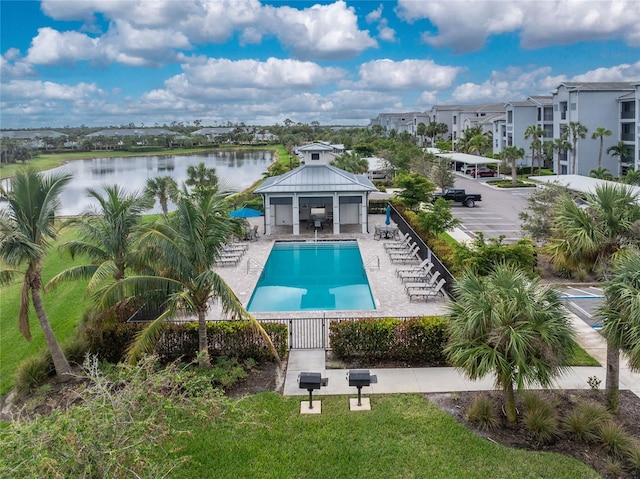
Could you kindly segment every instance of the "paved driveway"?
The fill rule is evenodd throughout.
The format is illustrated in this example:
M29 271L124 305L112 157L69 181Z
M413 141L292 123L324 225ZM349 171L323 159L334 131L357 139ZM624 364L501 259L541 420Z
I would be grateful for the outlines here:
M477 202L475 208L469 208L456 203L452 207L452 214L462 222L461 229L470 236L474 237L476 232L482 232L486 238L504 236L507 243L517 241L523 237L520 226L521 222L518 216L519 213L527 208L527 197L535 188L499 189L488 186L485 179L474 179L459 173L456 176L455 188L463 188L468 192L482 194L482 202Z

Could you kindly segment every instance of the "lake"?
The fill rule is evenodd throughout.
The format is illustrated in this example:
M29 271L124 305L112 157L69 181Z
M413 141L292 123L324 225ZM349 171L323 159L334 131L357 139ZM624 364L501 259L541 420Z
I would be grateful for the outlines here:
M261 178L262 174L275 159L275 152L268 150L240 150L236 151L215 151L207 154L112 158L101 158L71 161L64 165L46 172L47 173L64 171L74 176L60 196L62 206L57 214L65 216L80 214L96 204L86 194L87 187L99 190L106 185L118 184L129 192L137 190L142 191L146 185L147 179L160 176L171 176L180 186L187 178L186 167L204 162L208 168L215 168L223 188L232 191L242 191ZM162 212L156 200L155 208L149 212Z

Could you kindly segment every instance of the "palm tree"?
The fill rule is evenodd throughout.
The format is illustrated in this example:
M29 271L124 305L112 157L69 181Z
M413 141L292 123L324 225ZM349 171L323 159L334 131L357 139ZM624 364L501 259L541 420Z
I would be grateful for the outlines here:
M100 291L101 303L105 307L126 299L126 293L130 291L137 297L147 294L165 294L165 300L162 306L163 312L138 335L129 350L130 360L135 361L156 342L166 320L175 317L180 309L198 317L199 363L200 367L210 367L207 338L206 315L211 299L219 298L225 314L230 312L235 319L249 319L263 337L279 362L278 356L268 335L255 319L244 308L235 294L214 268L215 264L221 253L222 247L239 228L238 220L229 218L223 195L211 190L201 190L198 195L180 195L174 215L147 227L141 236L141 260L158 266L156 274L141 276L130 276Z
M524 148L519 148L515 146L508 146L503 149L500 155L503 159L511 164L511 169L512 183L514 186L517 185L518 178L517 177L517 169L516 160L524 157L525 153Z
M579 138L584 139L586 138L587 128L579 122L575 121L570 121L567 128L567 135L571 138L572 148L572 174L576 174L577 156L577 142Z
M77 226L79 231L79 239L62 244L61 249L70 253L73 258L79 255L85 255L91 259L91 264L75 266L60 273L50 280L46 287L56 287L61 281L91 278L86 291L92 292L104 281L110 279L117 281L124 278L129 267L137 262L137 254L133 246L133 236L140 223L143 213L152 206L152 198L148 195L141 195L136 192L128 194L118 185L104 187L104 196L96 189L87 189L88 195L100 205L97 211L88 211L79 217L69 220L64 226Z
M466 144L467 152L471 154L477 154L483 156L491 147L491 142L488 137L483 134L477 134L470 138Z
M494 373L496 385L503 390L507 420L512 424L517 422L514 387L520 390L534 382L548 388L554 378L566 368L568 359L575 345L574 336L567 313L557 293L552 287L540 285L539 280L530 280L524 271L505 265L499 265L487 277L482 277L473 272L466 272L454 285L457 301L450 304L450 341L445 350L452 364L466 373L470 379L478 379Z
M624 183L636 186L640 186L640 170L638 170L628 169L624 177L622 178Z
M599 148L598 162L597 164L598 168L601 167L601 163L603 150L603 141L605 136L607 137L612 135L612 131L604 127L597 127L590 137L593 139L598 139L598 137L600 141Z
M367 160L361 158L359 154L352 152L350 153L348 152L341 155L331 162L331 165L346 171L357 174L366 173L369 169L369 164Z
M594 169L591 170L589 174L590 177L599 179L608 180L612 180L613 176L608 169L601 167L603 166L598 166L598 168Z
M525 130L524 134L524 138L527 139L532 138L531 146L532 154L532 164L534 156L537 160L538 174L539 176L541 172L542 140L543 137L545 133L543 128L541 126L534 124L528 126Z
M161 207L164 216L166 217L168 213L168 201L170 200L175 201L178 193L178 187L174 179L170 176L149 178L146 185L145 192L152 197L157 197Z
M196 166L190 165L187 169L187 179L184 184L193 188L195 192L198 192L205 189L217 190L219 182L215 168L207 168L205 163L201 162Z
M561 138L557 138L553 140L553 150L558 151L558 157L557 168L556 173L560 175L561 168L560 163L561 151L571 151L573 146L567 141L566 137L562 136Z
M640 372L640 251L634 250L627 254L621 255L612 268L609 280L604 289L606 299L598 311L604 319L602 332L607 340L607 371L606 384L608 408L614 413L618 413L619 367L619 351L622 350L628 357L630 369Z
M613 157L618 157L618 177L622 176L622 163L631 155L627 146L623 141L619 141L616 145L612 146L607 149L607 154Z
M42 263L49 246L49 240L56 239L55 214L60 205L59 195L72 178L69 174L52 174L45 177L30 167L17 172L11 183L11 193L2 190L1 196L8 201L7 208L0 211L0 256L9 268L0 272L0 283L7 284L17 275L24 275L19 314L19 327L25 338L30 342L31 336L28 313L30 296L58 376L70 374L71 368L57 340L42 303L40 292L42 288ZM20 266L26 264L26 271L19 271Z
M637 194L633 193L628 186L616 184L608 184L596 188L595 193L588 193L584 195L585 206L579 206L570 195L566 195L557 202L553 212L553 229L552 238L547 247L552 263L562 268L574 269L581 266L590 270L594 270L606 277L611 259L620 251L632 246L640 246L640 205Z

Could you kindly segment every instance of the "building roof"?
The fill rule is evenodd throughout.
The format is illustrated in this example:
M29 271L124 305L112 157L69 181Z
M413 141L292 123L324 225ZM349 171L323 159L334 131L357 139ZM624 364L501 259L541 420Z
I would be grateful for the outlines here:
M236 129L233 127L205 127L195 131L191 135L204 135L202 136L211 135L220 135L230 133Z
M55 138L68 135L56 131L50 130L5 130L0 132L0 137L18 139L27 139L31 140L39 138Z
M180 133L165 129L159 128L115 128L111 129L105 129L86 135L88 137L97 137L101 136L110 137L117 137L134 136L139 137L143 136L164 135L180 135Z
M297 151L307 152L316 151L330 151L328 152L334 151L334 148L330 145L323 143L312 143L299 147L296 148Z
M453 153L439 153L435 155L437 156L450 159L457 162L461 162L470 165L474 165L495 164L502 163L502 160L493 159L471 154L461 153L451 152Z
M353 174L329 165L303 165L282 175L268 178L262 185L255 189L255 193L295 193L318 192L359 192L374 191L378 189L365 176Z
M529 96L527 99L533 102L542 106L545 105L551 106L553 103L553 96L549 95L538 95L534 96Z
M533 176L528 178L532 180L547 184L554 184L565 187L573 191L584 193L595 193L597 187L607 185L614 185L627 188L631 192L638 195L640 201L640 187L625 184L612 181L593 178L580 175L552 175L548 176Z
M565 86L568 90L577 91L618 91L631 90L635 89L634 82L563 82L558 86Z

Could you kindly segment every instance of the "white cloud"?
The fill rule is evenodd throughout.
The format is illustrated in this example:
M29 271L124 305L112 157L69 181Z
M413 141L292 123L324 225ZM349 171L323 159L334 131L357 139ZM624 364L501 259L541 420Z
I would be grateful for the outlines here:
M623 64L607 68L598 68L573 77L571 81L584 82L610 82L633 81L640 81L640 61L633 64Z
M105 93L94 83L79 83L76 85L68 85L46 81L16 80L2 84L2 96L9 95L13 101L24 99L59 100L70 101L77 101L81 99L98 95L99 96Z
M423 41L438 48L447 47L458 53L480 50L489 36L519 31L523 48L539 48L555 44L563 44L613 38L621 39L631 46L640 45L640 10L636 0L555 0L469 1L460 0L419 2L414 0L399 0L396 10L399 17L409 22L427 19L435 26L438 32L428 31L423 33Z
M390 90L399 90L444 89L449 87L453 84L458 73L462 71L461 67L441 66L430 60L419 60L409 59L397 62L389 59L373 60L360 66L359 72L360 80L357 87L364 88Z
M382 18L383 4L380 4L378 8L372 11L368 14L365 16L367 22L370 23L378 22Z
M35 75L35 72L31 64L28 63L21 59L19 50L14 48L9 48L4 55L0 55L0 76L5 82L7 79L22 78Z
M72 31L64 32L60 32L49 27L46 27L38 29L38 35L33 38L31 47L29 48L26 59L30 63L48 65L62 63L70 63L83 60L91 60L99 57L100 53L98 46L98 40L90 37L84 34Z

